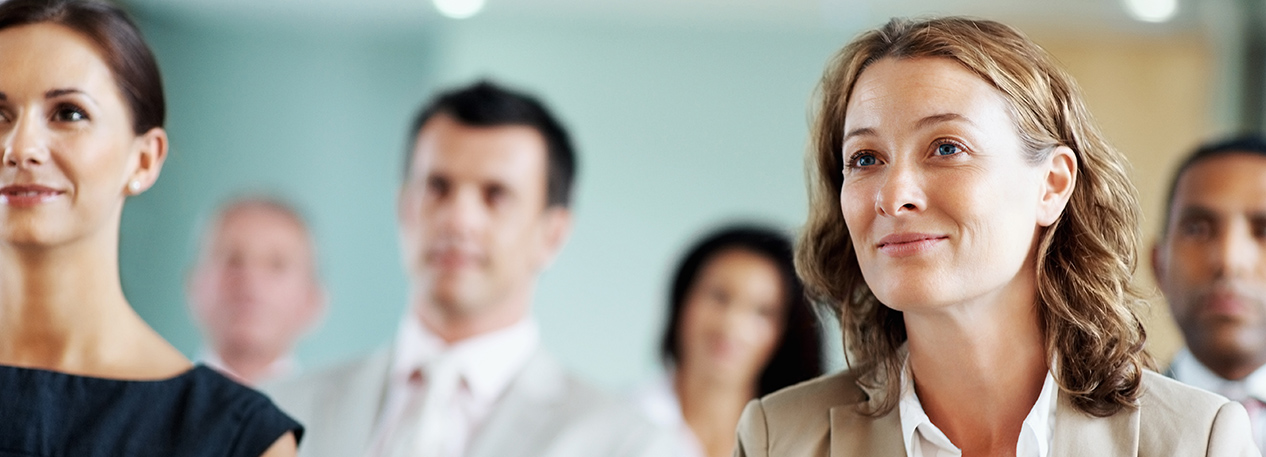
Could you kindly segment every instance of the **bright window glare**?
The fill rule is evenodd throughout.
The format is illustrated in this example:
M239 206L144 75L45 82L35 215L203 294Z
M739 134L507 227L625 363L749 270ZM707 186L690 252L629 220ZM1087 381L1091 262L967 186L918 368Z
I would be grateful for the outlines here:
M1176 14L1178 7L1178 0L1124 0L1127 10L1133 18L1141 21L1150 22L1165 22L1173 18Z
M483 8L485 4L485 0L433 0L434 5L440 13L447 17L455 19L463 19L471 17L479 13Z

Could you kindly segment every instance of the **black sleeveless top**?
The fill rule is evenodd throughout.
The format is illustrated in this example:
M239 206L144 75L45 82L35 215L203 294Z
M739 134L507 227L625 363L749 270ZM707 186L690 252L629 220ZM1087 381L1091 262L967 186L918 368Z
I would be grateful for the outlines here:
M282 412L264 395L229 379L210 368L199 365L171 379L148 381L114 380L73 375L45 370L0 366L0 457L224 457L229 456L258 457L287 432L294 432L296 439L302 436L302 426Z

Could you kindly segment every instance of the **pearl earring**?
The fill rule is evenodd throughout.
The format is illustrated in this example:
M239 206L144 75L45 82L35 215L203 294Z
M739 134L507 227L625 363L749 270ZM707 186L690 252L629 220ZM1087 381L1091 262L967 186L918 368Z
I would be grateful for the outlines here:
M141 183L137 180L133 180L129 182L128 187L129 191L133 194L139 194L141 187Z

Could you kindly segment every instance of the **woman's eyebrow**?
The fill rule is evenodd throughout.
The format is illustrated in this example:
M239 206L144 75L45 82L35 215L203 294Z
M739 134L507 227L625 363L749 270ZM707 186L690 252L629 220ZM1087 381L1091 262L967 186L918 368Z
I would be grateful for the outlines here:
M51 99L68 95L78 95L84 97L92 104L99 105L98 101L85 91L75 88L55 88L44 93L45 99Z
M916 127L922 129L936 124L954 121L961 121L974 126L976 125L967 118L957 113L943 113L941 114L935 114L923 118L916 123Z
M844 137L842 142L845 143L853 137L860 136L872 136L876 135L876 131L872 128L864 127L866 128L860 128L854 129L848 132Z
M947 122L958 121L964 122L975 127L975 125L971 120L964 116L956 113L941 113L927 116L919 120L916 124L917 129L923 129L933 125ZM848 131L841 142L846 142L850 139L856 136L872 136L877 134L874 128L863 127Z
M46 92L45 92L44 96L46 99L51 98L55 98L61 96L75 94L79 94L87 96L87 94L81 90L73 88L58 88L56 89L52 89Z

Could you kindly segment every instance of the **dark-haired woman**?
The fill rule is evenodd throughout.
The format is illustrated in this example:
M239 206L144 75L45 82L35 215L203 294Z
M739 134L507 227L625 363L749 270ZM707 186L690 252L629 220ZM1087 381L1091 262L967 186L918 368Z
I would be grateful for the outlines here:
M0 5L0 117L3 160L0 177L0 454L8 456L294 456L301 428L258 393L237 384L203 366L195 367L153 330L131 309L120 288L117 254L121 212L125 199L153 186L167 153L167 138L163 128L164 102L157 66L135 27L117 8L101 3L82 1L11 0Z
M806 302L792 263L792 246L789 238L775 230L752 226L733 226L717 230L696 243L678 266L671 292L669 322L663 337L662 353L670 373L641 389L637 400L647 414L660 425L678 430L683 457L721 457L733 454L735 428L745 402L821 374L820 340L818 323Z

